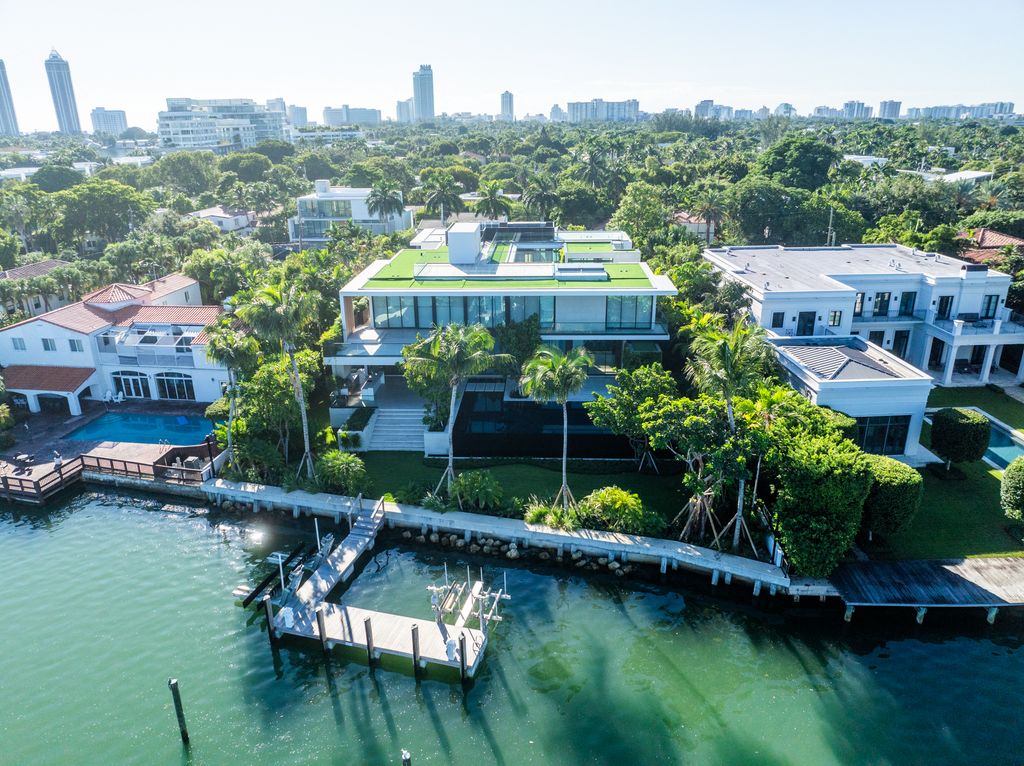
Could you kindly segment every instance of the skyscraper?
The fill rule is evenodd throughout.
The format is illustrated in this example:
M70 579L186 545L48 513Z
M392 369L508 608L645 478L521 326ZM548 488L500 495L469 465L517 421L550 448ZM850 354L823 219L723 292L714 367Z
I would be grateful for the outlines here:
M501 94L501 104L500 119L503 121L515 121L513 93L506 91Z
M421 65L419 70L413 73L413 85L414 115L417 122L431 121L435 118L433 78L431 65Z
M399 100L396 104L396 118L398 123L412 123L415 119L415 107L413 98L403 100Z
M290 104L287 109L288 120L294 128L305 128L308 124L307 108Z
M19 132L10 89L4 62L0 59L0 135L18 135Z
M81 133L81 129L71 77L69 65L54 49L45 63L46 70L57 119L59 131L63 133Z
M882 119L886 119L895 120L899 119L902 103L899 101L888 100L880 102L878 116Z
M101 134L105 134L117 137L126 131L128 127L127 125L126 114L123 110L108 110L102 107L92 109L91 118L94 133Z

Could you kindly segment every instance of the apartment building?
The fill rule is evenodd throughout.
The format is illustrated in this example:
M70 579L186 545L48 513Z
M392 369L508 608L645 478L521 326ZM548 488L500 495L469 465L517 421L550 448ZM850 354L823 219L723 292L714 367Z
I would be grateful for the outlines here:
M436 325L480 323L489 328L538 316L543 341L567 347L585 344L600 367L616 367L629 347L647 351L669 336L657 313L657 297L677 294L676 288L666 276L653 274L625 233L610 231L561 231L549 223L461 222L447 228L421 231L411 246L389 260L376 260L340 290L343 341L325 347L324 360L338 375L383 385L389 371L400 377L394 366L402 361L401 348Z
M594 99L587 102L568 102L568 121L573 123L588 122L635 122L639 120L639 105L636 99L615 102Z
M119 394L126 398L202 402L218 400L228 379L227 370L207 360L205 329L217 321L223 310L220 306L201 306L199 283L178 273L140 285L114 283L84 296L83 300L0 329L0 364L6 387L13 399L33 412L58 411L73 415L81 414L81 400L104 398Z
M329 180L316 180L314 192L297 198L297 215L288 220L290 239L294 242L323 242L327 240L327 233L333 223L348 223L369 229L376 234L385 234L412 228L413 224L412 213L409 209L383 217L370 213L367 200L373 189L331 186Z
M287 140L287 115L283 112L270 110L265 106L250 99L212 99L168 98L166 110L158 114L158 133L161 146L168 148L191 149L208 149L222 153L247 148L266 140Z

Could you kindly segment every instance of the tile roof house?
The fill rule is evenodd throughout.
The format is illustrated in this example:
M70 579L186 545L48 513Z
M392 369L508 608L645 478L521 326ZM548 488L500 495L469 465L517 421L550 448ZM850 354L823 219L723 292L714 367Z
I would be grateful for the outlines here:
M205 328L217 322L223 311L222 307L201 305L198 282L178 273L138 285L115 283L85 295L82 300L0 329L0 364L7 389L35 413L44 407L64 409L73 416L81 413L81 399L96 399L119 394L127 398L208 402L219 398L227 378L227 370L206 358Z
M969 240L970 248L965 251L961 257L975 263L984 263L993 259L1002 257L1000 252L1004 247L1011 246L1015 247L1019 254L1024 255L1024 239L1003 233L987 228L980 228L960 232L957 238Z
M0 304L0 313L9 314L19 310L30 316L34 316L49 310L54 307L64 305L69 299L66 292L58 288L57 293L46 295L13 289L14 285L8 285L3 283L16 282L45 276L58 268L69 265L69 262L59 259L48 259L0 271L0 284L5 284L2 288L4 299Z

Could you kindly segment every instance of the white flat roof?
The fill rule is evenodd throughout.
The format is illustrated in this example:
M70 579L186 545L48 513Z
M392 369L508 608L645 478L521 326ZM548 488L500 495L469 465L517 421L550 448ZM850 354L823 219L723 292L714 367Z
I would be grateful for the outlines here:
M963 260L915 250L896 244L856 244L825 247L791 248L780 246L748 246L705 249L705 257L733 277L748 284L759 292L765 289L766 282L768 291L790 292L851 290L843 281L845 275L870 276L921 276L929 278L960 278L962 267L975 265ZM1010 279L1007 275L990 269L987 275Z

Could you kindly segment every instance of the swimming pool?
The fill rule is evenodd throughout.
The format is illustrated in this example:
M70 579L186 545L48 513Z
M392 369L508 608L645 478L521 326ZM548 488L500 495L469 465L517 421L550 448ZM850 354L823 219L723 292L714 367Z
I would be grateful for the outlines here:
M1002 469L1007 467L1014 459L1024 454L1024 446L1006 429L992 421L988 449L984 456Z
M155 444L165 440L170 444L183 445L192 445L201 443L213 431L213 423L208 419L195 415L184 415L108 412L95 420L76 429L63 438L74 440L95 440Z

